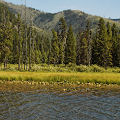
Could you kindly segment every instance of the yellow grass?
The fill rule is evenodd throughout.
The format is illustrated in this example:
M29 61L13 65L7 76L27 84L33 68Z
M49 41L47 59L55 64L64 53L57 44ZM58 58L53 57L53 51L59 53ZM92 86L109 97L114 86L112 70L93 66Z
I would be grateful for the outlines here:
M8 72L0 71L0 80L13 81L28 81L43 82L47 82L52 83L56 82L67 83L74 83L78 84L85 83L93 83L98 84L96 83L107 84L115 84L120 85L120 73L50 73L52 72L48 73L34 72Z

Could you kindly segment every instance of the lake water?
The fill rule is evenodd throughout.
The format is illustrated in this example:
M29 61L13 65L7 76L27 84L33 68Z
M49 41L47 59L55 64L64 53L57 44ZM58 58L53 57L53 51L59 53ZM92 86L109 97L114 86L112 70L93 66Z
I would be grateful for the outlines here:
M49 92L42 92L38 90L34 90L36 91L28 92L0 92L0 120L120 120L120 92L118 91L106 91L108 92L100 91L92 91L88 93L81 94L81 92L67 92L63 93Z

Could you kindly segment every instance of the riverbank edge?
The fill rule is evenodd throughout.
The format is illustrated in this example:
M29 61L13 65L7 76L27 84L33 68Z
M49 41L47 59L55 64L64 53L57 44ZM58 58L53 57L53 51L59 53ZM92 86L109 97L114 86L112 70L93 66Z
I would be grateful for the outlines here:
M26 81L6 81L0 80L0 92L27 92L36 91L41 90L39 91L44 90L41 92L55 92L59 93L72 92L83 91L80 93L90 93L92 91L114 91L112 92L116 91L120 91L120 85L114 84L104 84L98 83L100 84L90 83L77 84L73 83L61 83L53 82L55 83L42 82Z

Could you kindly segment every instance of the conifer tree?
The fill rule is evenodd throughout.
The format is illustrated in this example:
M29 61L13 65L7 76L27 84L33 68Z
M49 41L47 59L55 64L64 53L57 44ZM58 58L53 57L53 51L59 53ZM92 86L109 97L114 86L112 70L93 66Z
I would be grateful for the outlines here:
M65 63L67 64L71 63L76 64L76 40L73 33L72 26L70 25L67 35L66 43L65 56Z
M107 66L108 58L109 60L108 56L108 52L107 54L109 47L108 49L107 38L107 31L104 20L102 17L99 21L98 27L96 35L96 37L94 45L95 46L94 49L94 57L97 58L95 62L94 60L95 64L106 67Z
M117 48L117 59L118 63L117 61L117 66L120 67L120 30L117 37L118 40L117 45L118 43Z
M51 38L49 41L49 47L48 60L48 64L51 64L53 60L52 59L52 55L53 57L52 53L52 49L51 42Z
M36 49L35 50L35 64L39 64L41 62L40 57L40 51Z
M92 49L92 43L91 34L90 25L90 21L87 21L86 29L84 33L84 37L86 38L87 42L88 49L87 54L87 63L86 64L90 66L91 65L91 61Z
M56 64L58 64L59 52L58 39L57 32L54 31L56 30L52 30L53 37L52 40L51 44L52 50L51 49L53 62L54 66Z
M47 53L44 51L42 51L42 61L43 63L47 63L48 62Z
M106 60L106 66L112 66L112 32L111 27L109 21L107 24L107 39L106 44L107 46L106 51L107 55Z
M82 36L82 32L79 32L77 35L77 39L76 52L76 64L79 65L81 64L80 57L81 59L80 52L81 54L80 45L81 45L80 42Z
M118 48L118 30L115 24L113 24L112 29L112 55L113 61L112 59L113 63L113 66L118 66L118 54L117 56Z
M61 18L59 22L58 30L58 34L59 46L59 64L63 64L64 63L65 51L66 40L67 34L67 26L66 22L64 18Z
M18 50L18 70L22 69L20 68L21 64L21 48L22 36L21 38L22 34L21 36L22 24L21 19L19 14L18 13L17 24L17 32L18 38L17 42Z
M88 65L88 58L87 60L88 54L88 45L87 40L84 36L84 33L79 33L78 37L77 48L77 63L78 65L83 64L84 65Z
M29 38L29 72L31 69L31 61L32 53L31 55L32 51L31 53L32 49L31 45L32 37L32 24L29 29L30 29Z
M13 36L13 31L12 27L13 27L10 21L9 16L10 16L8 12L7 13L7 9L4 8L3 11L3 21L2 19L3 23L0 24L0 44L1 56L1 60L4 64L4 68L7 68L7 64L9 59L9 57L11 53L12 48ZM7 16L5 15L8 14Z

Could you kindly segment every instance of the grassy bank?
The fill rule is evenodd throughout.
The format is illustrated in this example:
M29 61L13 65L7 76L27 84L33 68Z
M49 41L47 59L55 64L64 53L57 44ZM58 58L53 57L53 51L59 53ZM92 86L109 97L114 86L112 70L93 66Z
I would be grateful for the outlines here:
M76 72L77 73L70 73L66 72L62 73L48 72L44 73L40 72L9 72L1 71L0 74L0 80L5 81L25 81L32 82L30 81L34 82L43 83L43 82L50 83L50 84L57 83L63 84L64 83L77 84L88 83L99 84L97 83L102 84L115 84L120 85L120 74L118 73L89 73L91 72L87 73L83 73L85 72L80 73Z

